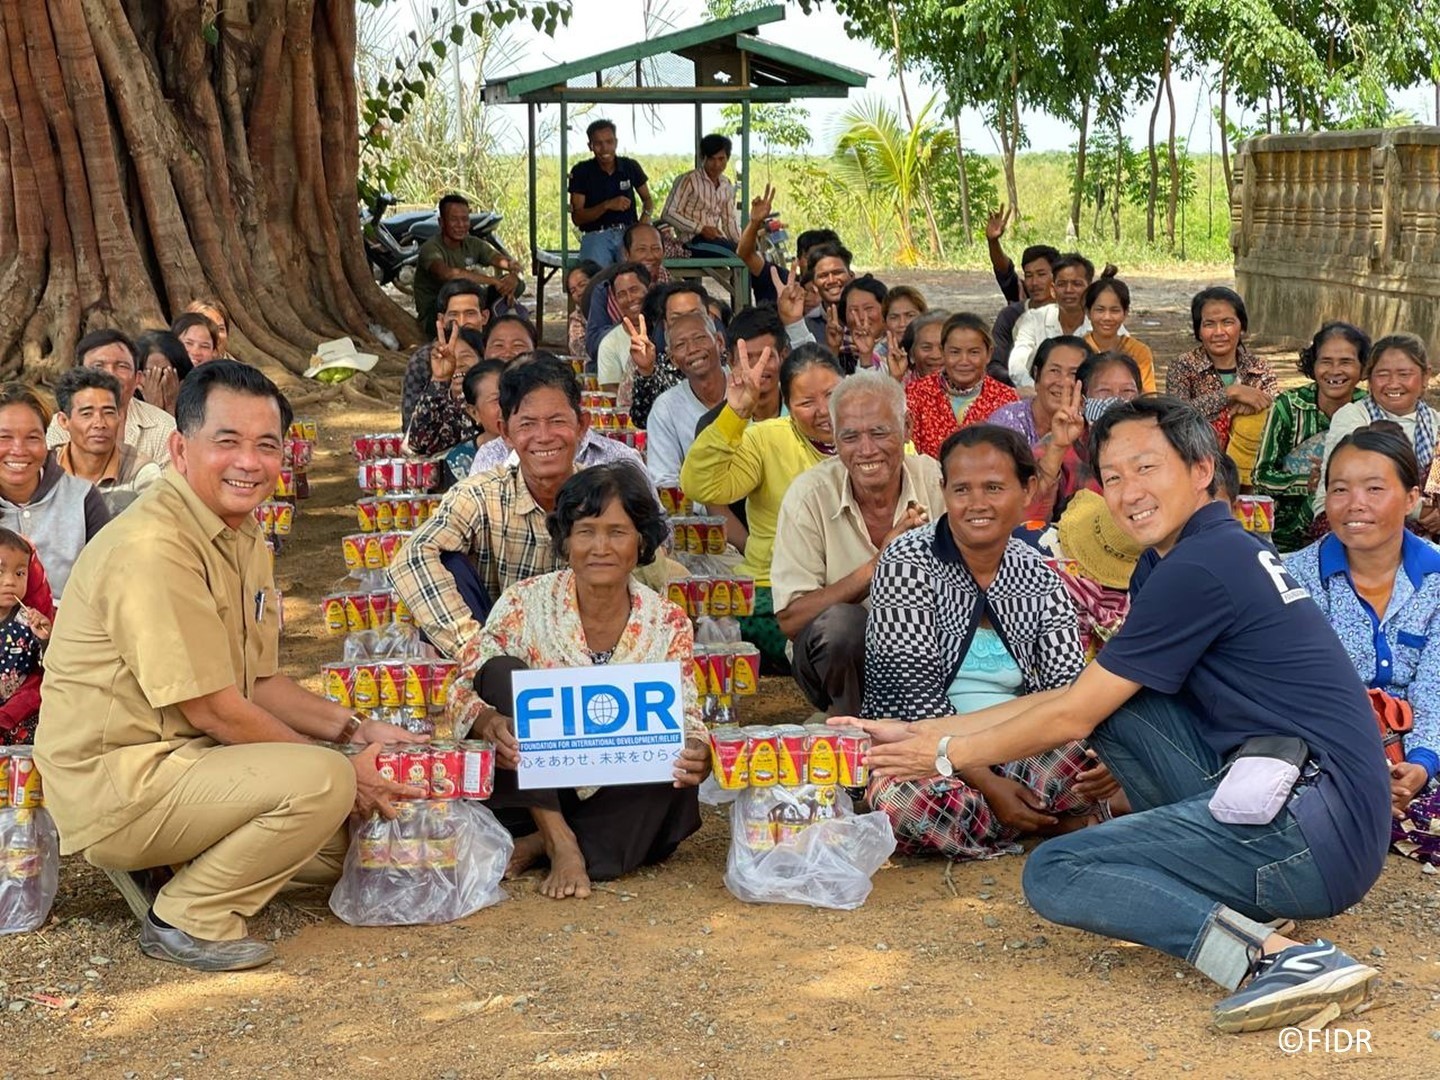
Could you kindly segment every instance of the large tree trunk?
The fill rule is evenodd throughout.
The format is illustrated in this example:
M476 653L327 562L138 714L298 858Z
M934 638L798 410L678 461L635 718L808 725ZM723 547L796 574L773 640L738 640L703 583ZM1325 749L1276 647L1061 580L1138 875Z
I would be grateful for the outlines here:
M405 345L417 340L413 318L388 299L372 279L361 243L357 207L358 130L353 0L28 0L0 5L0 366L6 377L44 378L71 363L75 341L93 328L116 326L131 333L166 324L194 298L216 295L231 309L230 348L240 359L302 371L319 339L345 334L373 343L372 325L389 329ZM218 43L205 42L203 12L214 10Z

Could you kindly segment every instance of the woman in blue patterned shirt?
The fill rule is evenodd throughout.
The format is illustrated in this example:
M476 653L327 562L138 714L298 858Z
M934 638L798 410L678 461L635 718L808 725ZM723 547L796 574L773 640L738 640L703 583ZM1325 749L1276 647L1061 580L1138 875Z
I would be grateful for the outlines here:
M1333 533L1286 558L1287 569L1325 611L1362 679L1371 688L1408 701L1413 711L1413 729L1405 741L1405 760L1391 766L1392 801L1397 818L1440 772L1440 551L1405 528L1406 518L1421 497L1421 473L1414 449L1397 424L1381 422L1352 431L1340 441L1327 464L1324 478L1325 508Z

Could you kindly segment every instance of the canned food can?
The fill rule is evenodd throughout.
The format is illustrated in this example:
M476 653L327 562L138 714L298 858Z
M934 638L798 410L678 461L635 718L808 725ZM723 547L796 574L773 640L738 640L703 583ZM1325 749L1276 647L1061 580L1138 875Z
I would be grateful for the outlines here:
M347 633L361 633L369 628L369 607L367 594L346 593L342 596Z
M324 697L346 707L354 708L355 663L351 662L336 662L322 665L321 670Z
M467 740L459 744L463 759L460 786L460 796L465 799L486 800L493 794L495 766L495 748L492 742L485 740Z
M9 806L9 795L8 788L10 768L10 748L6 746L0 746L0 810Z
M783 786L794 787L808 783L809 736L802 724L777 725L779 754L777 759L779 783Z
M342 536L342 553L343 561L347 571L356 572L364 570L364 545L372 537L364 532Z
M709 669L710 646L701 644L694 647L693 658L693 679L698 696L702 701L711 694Z
M735 617L748 617L754 614L755 590L755 583L753 577L730 579L730 594L731 614Z
M430 747L430 785L431 797L435 799L452 799L461 797L461 782L463 770L463 753L454 742L433 742Z
M421 475L421 462L411 459L403 459L403 484L399 485L406 489L416 489L422 486Z
M398 594L391 592L393 619L398 624L409 626L414 626L414 615Z
M428 708L431 696L432 666L428 660L411 658L404 661L405 670L404 693L403 703L409 710L417 710L422 715Z
M773 849L776 844L776 830L770 821L768 817L746 818L744 830L745 843L747 847L753 851L767 851Z
M392 600L390 592L374 592L367 595L368 620L370 629L379 630L385 629L392 622Z
M438 463L432 460L424 460L419 463L419 482L415 486L423 490L428 490L434 488L438 482L439 476Z
M391 782L400 782L403 774L401 748L398 744L385 744L377 754L376 763L377 772L382 778Z
M720 727L711 731L711 746L712 768L718 786L726 790L737 790L749 787L748 754L748 737L739 727Z
M669 600L689 615L695 614L690 610L689 591L687 581L670 581L667 586L667 593Z
M378 533L389 532L394 528L393 505L390 499L382 496L375 498L376 526L374 531Z
M865 760L871 746L871 738L859 728L839 728L835 740L839 785L847 787L861 787L868 784L869 776L869 767Z
M376 570L383 569L385 565L383 550L381 542L382 538L394 534L386 533L384 534L357 534L361 553L361 565L356 569L369 570Z
M677 486L667 486L659 489L660 499L662 507L669 514L673 516L683 516L688 515L692 507L691 501L686 495L683 489Z
M392 524L392 528L398 530L407 530L411 528L413 521L411 500L406 496L390 496L385 499L389 507Z
M294 520L294 507L292 503L281 502L274 505L274 529L275 535L283 537L291 534Z
M825 724L806 725L806 731L809 737L808 752L808 772L809 782L815 784L836 784L838 771L836 758L835 729Z
M404 660L383 660L375 662L380 707L386 709L400 709L405 703L406 666Z
M322 599L322 610L327 633L338 635L342 635L348 632L348 625L346 615L344 594L331 594Z
M378 487L376 480L376 472L373 461L361 461L357 467L357 486L364 491L375 491Z
M352 437L352 452L357 462L367 462L374 456L373 437L367 434L360 434Z
M452 687L458 670L458 664L454 661L437 659L430 662L432 674L432 684L430 704L434 707L442 708L448 704Z
M639 452L643 454L646 450L648 445L648 435L647 431L642 429L633 432L633 447Z
M619 407L614 410L615 425L618 430L628 430L632 427L630 412L628 407Z
M275 498L280 499L294 497L295 493L295 474L293 468L282 468L278 474L274 494Z
M731 654L730 684L734 694L749 696L758 692L760 661L760 651L757 647L747 642L739 642L732 647Z
M726 547L726 538L723 518L716 516L701 519L701 525L704 536L704 553L711 555L722 555Z
M688 610L692 617L697 618L711 614L710 602L712 586L712 579L704 576L694 576L687 579L688 605Z
M401 548L413 533L408 531L404 532L397 531L378 535L375 539L378 541L380 552L381 568L390 566Z
M401 776L400 783L423 789L422 798L430 798L431 753L428 747L416 744L407 744L401 747Z
M373 662L361 661L353 664L352 703L354 708L364 711L377 709L380 705L378 672Z
M14 810L39 809L44 803L41 778L33 757L33 748L27 745L15 745L9 749L9 772L6 786L8 806Z
M708 613L712 618L723 618L731 615L731 592L729 579L717 577L711 580Z
M686 553L693 555L704 555L706 550L706 545L701 522L699 518L691 518L686 520L684 528L685 546Z
M300 420L300 431L303 438L312 444L318 441L318 425L316 419L307 417Z
M372 533L377 531L377 515L378 511L377 500L371 496L356 500L356 508L358 527L362 533Z
M779 780L778 761L778 733L774 727L753 727L746 730L747 740L747 754L749 766L750 787L774 786Z

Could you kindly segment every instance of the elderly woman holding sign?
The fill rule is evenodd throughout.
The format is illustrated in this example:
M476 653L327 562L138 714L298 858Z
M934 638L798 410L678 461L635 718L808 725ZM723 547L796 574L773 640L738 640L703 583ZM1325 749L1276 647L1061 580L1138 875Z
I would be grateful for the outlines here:
M650 564L667 531L643 473L627 465L597 465L575 474L561 489L547 524L557 553L569 568L519 582L502 593L483 629L462 654L454 710L457 732L495 742L498 767L492 809L518 840L507 876L515 877L545 859L551 867L539 890L552 898L589 896L591 880L611 879L667 858L700 824L696 788L709 772L708 744L696 690L692 629L683 610L631 578L636 566ZM519 790L520 744L514 731L512 675L528 668L573 668L679 661L681 671L685 745L674 762L673 785L633 784L596 788Z

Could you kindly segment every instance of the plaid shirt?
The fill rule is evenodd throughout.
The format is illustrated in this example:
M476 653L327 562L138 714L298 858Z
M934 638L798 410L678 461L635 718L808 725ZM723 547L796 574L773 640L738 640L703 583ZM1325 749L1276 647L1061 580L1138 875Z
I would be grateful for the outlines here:
M713 226L724 238L738 245L740 236L734 184L722 175L717 183L709 178L702 168L697 168L681 176L673 186L661 215L661 220L672 225L683 242L694 242L703 226Z
M491 598L497 598L514 583L561 568L546 527L547 512L536 503L515 464L462 480L445 495L437 511L409 538L389 570L393 586L430 639L447 656L455 657L481 630L440 559L444 552L462 552L471 558Z

